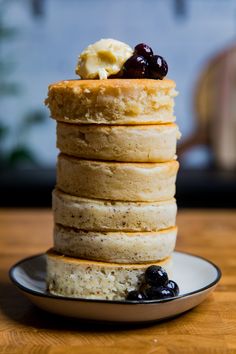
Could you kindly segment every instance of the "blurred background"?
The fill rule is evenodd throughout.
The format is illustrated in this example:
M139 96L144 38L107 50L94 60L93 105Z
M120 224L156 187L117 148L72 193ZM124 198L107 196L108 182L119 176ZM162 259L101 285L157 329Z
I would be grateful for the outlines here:
M55 183L56 143L55 122L49 118L49 114L43 103L46 96L48 84L54 81L76 77L74 72L78 54L89 44L103 38L113 38L126 42L132 47L141 42L149 44L155 52L165 57L169 65L169 77L177 81L177 88L180 94L176 100L176 115L182 134L178 149L181 167L177 182L177 199L180 207L236 207L236 0L63 0L0 0L0 206L25 207L51 206L51 191Z

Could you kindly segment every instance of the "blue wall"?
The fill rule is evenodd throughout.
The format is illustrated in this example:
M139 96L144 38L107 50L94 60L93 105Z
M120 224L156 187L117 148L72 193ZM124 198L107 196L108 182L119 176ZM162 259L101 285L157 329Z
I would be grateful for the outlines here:
M15 61L16 67L10 76L21 83L23 90L21 95L16 97L1 99L1 115L10 126L14 127L16 123L29 109L42 107L44 99L47 93L47 85L51 82L75 77L74 71L78 54L89 44L101 38L115 38L126 42L132 46L140 42L145 42L151 45L156 52L164 56L169 64L169 76L177 81L177 87L180 93L176 103L176 115L184 138L188 136L194 128L194 118L192 108L192 100L195 84L202 67L210 57L233 42L235 38L236 20L236 1L230 0L186 0L186 16L177 16L173 0L121 0L117 1L105 0L51 0L45 1L45 15L40 18L33 17L29 7L29 2L21 1L13 1L8 7L5 18L5 22L19 29L18 37L2 46L2 55L9 57ZM44 125L35 127L25 138L43 165L54 165L57 152L55 146L55 123L49 119ZM15 137L13 133L5 147L6 150L11 146ZM196 154L194 158L196 163L202 159Z

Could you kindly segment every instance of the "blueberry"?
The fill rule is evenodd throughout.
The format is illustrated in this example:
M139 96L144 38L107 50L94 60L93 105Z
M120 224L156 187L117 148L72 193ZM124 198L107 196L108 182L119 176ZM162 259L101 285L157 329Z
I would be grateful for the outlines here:
M153 56L153 52L151 48L151 46L150 48L147 44L143 43L139 43L141 44L136 45L134 49L135 54L139 55L143 57L148 60Z
M170 289L166 287L162 286L151 286L145 290L145 294L147 298L147 299L152 300L156 300L170 298L175 296L174 292Z
M138 301L145 300L146 298L145 294L141 292L134 290L132 291L130 291L127 296L126 299L127 300L134 300Z
M158 55L154 55L150 60L149 65L149 72L148 76L151 78L156 79L161 79L161 80L167 75L168 71L168 66L164 58Z
M166 287L170 289L174 292L174 293L176 297L179 293L179 288L177 284L177 283L172 280L169 280L167 284L166 283Z
M145 280L147 284L151 285L160 286L164 286L166 285L168 281L168 277L167 273L162 267L154 265L148 267L145 272Z
M145 58L141 56L135 54L129 58L124 64L123 68L124 76L128 78L142 78L146 77L148 64Z

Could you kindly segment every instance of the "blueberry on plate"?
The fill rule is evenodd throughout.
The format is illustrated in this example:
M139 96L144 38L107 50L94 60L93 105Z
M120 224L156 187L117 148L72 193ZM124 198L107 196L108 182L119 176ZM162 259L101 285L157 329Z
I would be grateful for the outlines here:
M172 280L169 280L167 284L166 283L166 287L170 289L174 292L175 296L179 295L179 288L176 282Z
M157 300L170 298L175 296L174 292L170 289L166 287L162 286L152 286L148 288L147 288L145 292L145 294L148 300Z
M150 60L149 65L149 72L148 76L151 78L155 79L159 79L161 80L167 75L168 71L168 67L167 63L164 58L158 55L154 55Z
M146 299L146 295L144 293L134 290L132 291L130 291L127 296L126 299L126 300L139 301L144 300Z
M167 273L162 267L154 265L153 265L149 267L148 267L145 272L145 280L147 284L157 286L164 286L166 285L168 281L168 277Z
M146 77L147 72L148 64L146 60L143 56L141 56L134 54L124 63L123 68L123 73L125 77L130 78L142 78Z
M148 45L144 43L139 43L141 44L136 45L134 49L135 54L136 54L143 57L148 60L153 56L153 52L152 48L148 46Z

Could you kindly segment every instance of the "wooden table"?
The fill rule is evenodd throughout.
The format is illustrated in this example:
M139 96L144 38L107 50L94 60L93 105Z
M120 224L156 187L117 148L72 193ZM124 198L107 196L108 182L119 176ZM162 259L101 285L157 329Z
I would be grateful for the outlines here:
M49 314L36 308L8 281L8 269L15 262L23 257L42 252L52 245L52 213L48 210L0 210L0 354L6 353L13 354L18 353L31 354L48 353L52 354L71 353L98 353L121 354L132 353L138 354L175 353L236 353L236 211L202 211L196 210L180 211L178 217L179 233L177 249L198 254L211 260L221 267L223 273L223 277L215 292L204 302L196 308L174 319L152 325L116 326L86 323L75 320L62 318Z

